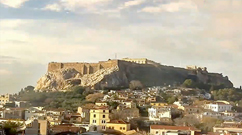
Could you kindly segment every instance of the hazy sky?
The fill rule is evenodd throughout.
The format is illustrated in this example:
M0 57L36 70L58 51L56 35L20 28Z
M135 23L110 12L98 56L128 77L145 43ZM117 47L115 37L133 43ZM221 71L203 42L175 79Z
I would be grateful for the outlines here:
M9 93L16 92L28 85L35 85L39 78L46 73L47 66L48 62L55 61L61 62L74 61L96 62L100 60L106 60L114 57L117 52L118 58L129 57L134 58L145 57L156 61L166 65L171 65L184 67L188 65L206 66L210 72L217 72L229 77L236 86L242 85L242 22L242 0L0 0L0 93Z

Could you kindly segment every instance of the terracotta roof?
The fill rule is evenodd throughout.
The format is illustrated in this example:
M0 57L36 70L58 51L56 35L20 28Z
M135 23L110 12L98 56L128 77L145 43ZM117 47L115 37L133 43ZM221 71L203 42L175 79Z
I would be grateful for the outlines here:
M175 130L197 130L197 129L193 127L179 126L173 126L159 125L151 125L151 127L150 125L151 129L162 129Z
M106 106L103 106L99 107L95 107L91 109L94 110L98 110L105 109L103 110L108 110L110 109Z
M128 124L130 123L123 121L125 120L110 120L112 121L106 123L110 123L121 124Z
M62 132L67 131L76 132L76 133L80 131L80 128L78 127L64 126L55 126L50 128L55 132Z

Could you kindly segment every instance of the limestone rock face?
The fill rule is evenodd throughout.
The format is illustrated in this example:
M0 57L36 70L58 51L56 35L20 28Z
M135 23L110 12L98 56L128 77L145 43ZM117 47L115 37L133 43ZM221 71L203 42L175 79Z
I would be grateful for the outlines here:
M49 72L39 79L35 88L35 90L48 91L64 90L65 89L74 85L77 85L81 83L81 80L78 78L80 75L76 70L72 68L73 69L61 69L54 72Z
M124 85L128 85L129 82L126 76L120 72L118 66L117 66L105 69L101 69L96 72L92 74L88 74L81 76L80 72L79 74L75 69L68 69L58 70L54 72L49 72L41 78L38 80L36 88L35 86L35 90L46 91L51 91L64 90L76 85L85 86L90 86L95 88L108 87L114 87Z
M233 85L229 79L221 74L215 73L210 73L205 70L191 70L169 66L160 65L144 64L138 64L130 62L120 61L114 61L115 63L111 63L112 61L109 61L105 64L101 63L95 65L86 63L82 64L78 63L77 64L73 63L61 64L55 63L54 66L50 67L53 70L49 70L44 76L39 79L35 88L36 91L53 91L66 90L71 87L77 85L82 86L86 86L91 87L96 89L111 88L115 88L128 87L132 80L137 80L141 82L145 86L156 86L178 84L182 84L189 76L202 83L207 83L217 85L223 84L227 87L233 87Z

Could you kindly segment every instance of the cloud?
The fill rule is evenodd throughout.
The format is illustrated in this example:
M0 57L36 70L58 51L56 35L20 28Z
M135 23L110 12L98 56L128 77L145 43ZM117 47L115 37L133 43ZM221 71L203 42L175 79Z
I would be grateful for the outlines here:
M59 12L63 9L62 8L59 4L55 3L53 4L45 5L47 6L42 9L44 10L49 10Z
M1 77L3 75L11 75L13 73L11 72L6 69L0 69L0 73Z
M16 8L18 8L22 6L25 2L30 1L28 0L0 0L0 3L9 7Z
M145 0L131 0L133 1L128 1L123 4L124 5L118 8L121 9L122 9L131 7L139 5L145 2Z
M195 10L193 11L197 10L197 5L193 2L190 0L184 0L182 1L172 1L168 3L163 3L157 6L152 6L144 7L144 8L139 11L141 12L154 13L167 12L176 12L186 9L191 10Z
M89 10L94 11L96 10L96 6L101 6L106 4L112 1L113 0L60 0L55 3L50 4L46 5L43 9L48 10L50 10L58 12L62 10L76 11L78 10L85 9Z

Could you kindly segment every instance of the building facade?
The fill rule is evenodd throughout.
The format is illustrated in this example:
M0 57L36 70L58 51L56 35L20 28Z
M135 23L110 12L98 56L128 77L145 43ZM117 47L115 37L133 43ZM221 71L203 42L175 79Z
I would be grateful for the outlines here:
M205 104L204 107L204 109L208 109L213 111L216 112L220 112L231 111L232 107L233 106L226 102L218 102L217 100L217 102Z
M107 107L102 107L98 108L94 108L90 110L90 125L93 126L94 126L94 130L100 131L101 130L106 130L106 126L107 122L111 121L110 120L109 115L110 115L109 110Z
M107 131L114 131L112 130L117 131L118 131L123 133L129 131L130 129L130 124L129 123L122 120L111 120L111 121L107 123L106 128L107 126Z
M10 102L11 100L11 95L7 94L3 95L0 95L0 105L5 105L5 104Z
M177 126L173 126L157 125L151 125L150 128L150 134L153 135L195 135L196 132L201 132L201 131L196 129L193 127Z
M171 119L172 117L172 109L170 108L154 107L150 108L149 107L148 112L149 120L152 120L159 121L164 118L168 118Z

